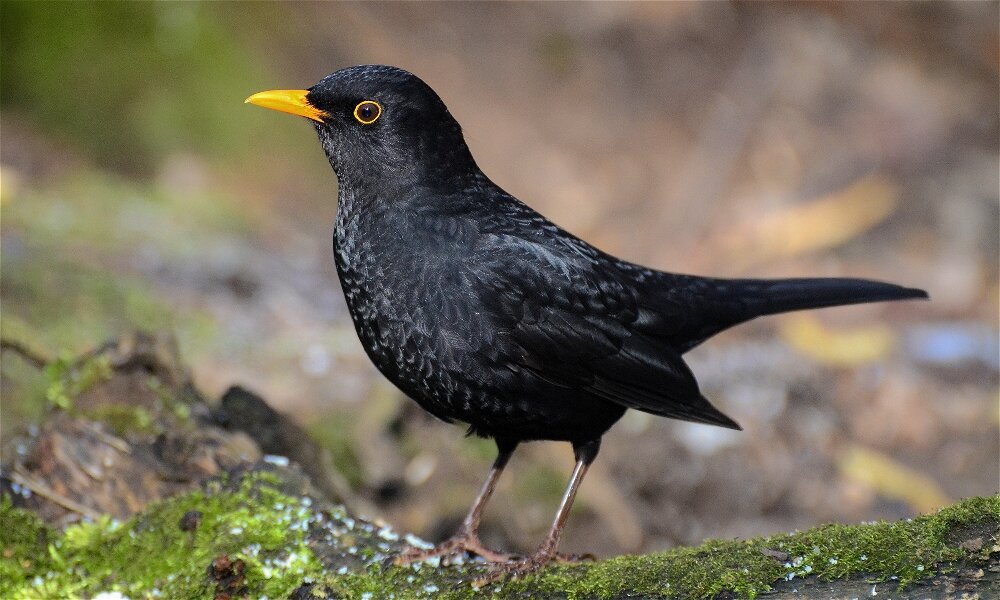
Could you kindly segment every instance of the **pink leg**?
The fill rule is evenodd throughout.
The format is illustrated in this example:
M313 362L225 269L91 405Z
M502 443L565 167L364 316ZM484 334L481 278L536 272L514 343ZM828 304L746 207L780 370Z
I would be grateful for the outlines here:
M577 492L584 477L599 448L599 440L581 445L573 445L577 460L576 465L564 494L549 532L534 554L526 558L493 565L489 574L475 583L482 585L510 576L516 577L532 573L554 559L561 559L557 553L561 535Z
M430 549L410 548L395 558L394 563L398 565L404 565L438 556L444 557L447 564L449 558L467 553L478 555L490 562L504 562L510 560L510 555L494 551L484 547L478 537L478 529L483 511L487 502L493 494L497 481L518 444L498 441L499 454L489 472L488 476L470 510L458 532L450 538Z

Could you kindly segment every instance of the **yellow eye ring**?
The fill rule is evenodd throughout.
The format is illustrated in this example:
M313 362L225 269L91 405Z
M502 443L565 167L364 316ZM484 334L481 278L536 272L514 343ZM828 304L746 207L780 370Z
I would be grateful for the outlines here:
M366 100L359 103L355 108L353 113L356 120L362 124L369 125L375 122L380 116L382 112L382 108L379 103L370 100Z

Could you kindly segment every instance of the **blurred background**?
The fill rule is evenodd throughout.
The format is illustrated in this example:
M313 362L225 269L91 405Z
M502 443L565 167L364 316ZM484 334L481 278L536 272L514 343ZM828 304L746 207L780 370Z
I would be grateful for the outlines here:
M6 1L0 4L0 166L2 335L44 356L74 355L135 327L173 330L201 388L214 399L232 383L245 384L307 428L328 449L355 492L399 528L438 540L459 523L493 459L494 447L427 416L380 377L365 357L346 314L330 251L337 184L307 122L242 104L249 94L271 88L305 88L333 70L360 63L389 63L414 71L437 90L457 118L481 167L500 185L569 230L615 255L662 269L722 276L860 276L929 289L933 301L844 308L765 319L726 333L687 355L706 395L746 428L737 433L630 413L605 438L602 454L580 492L563 549L605 556L811 526L919 514L964 496L997 493L1000 482L998 387L998 186L1000 125L997 3L737 4L733 3L441 4L297 3L42 3ZM484 518L487 544L528 551L544 536L572 465L566 444L522 445ZM45 376L14 352L2 355L2 434L5 440L37 419L45 407Z

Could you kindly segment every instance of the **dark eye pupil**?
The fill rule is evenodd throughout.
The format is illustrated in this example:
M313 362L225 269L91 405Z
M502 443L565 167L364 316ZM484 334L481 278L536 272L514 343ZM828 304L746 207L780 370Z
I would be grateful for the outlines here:
M382 111L382 110L378 103L374 101L367 100L361 102L355 106L354 113L355 118L361 123L365 125L368 125L375 122L379 117Z

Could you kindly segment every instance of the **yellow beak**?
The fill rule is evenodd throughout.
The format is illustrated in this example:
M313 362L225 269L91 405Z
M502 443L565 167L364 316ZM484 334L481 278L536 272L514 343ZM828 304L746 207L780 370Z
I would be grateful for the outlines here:
M330 115L309 103L306 97L308 90L271 90L255 94L247 98L245 102L271 109L308 118L323 123L323 118Z

